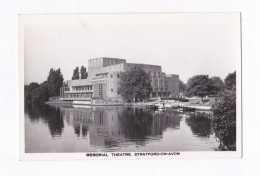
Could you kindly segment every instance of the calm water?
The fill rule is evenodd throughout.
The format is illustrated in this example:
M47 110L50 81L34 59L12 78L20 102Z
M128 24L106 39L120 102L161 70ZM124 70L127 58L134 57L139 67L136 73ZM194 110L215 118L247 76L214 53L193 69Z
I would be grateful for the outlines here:
M215 136L212 130L210 121L206 118L194 118L197 117L203 117L212 116L211 114L198 112L194 113L185 114L172 111L157 111L138 108L116 107L101 107L79 106L68 107L64 106L26 106L25 111L25 151L30 153L39 152L79 152L102 151L127 151L131 152L140 151L207 151L216 150L219 145L219 141Z

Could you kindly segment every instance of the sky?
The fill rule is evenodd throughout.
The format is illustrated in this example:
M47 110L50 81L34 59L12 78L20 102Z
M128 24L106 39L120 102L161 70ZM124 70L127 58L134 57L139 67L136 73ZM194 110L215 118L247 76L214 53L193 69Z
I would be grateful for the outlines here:
M112 57L125 59L129 63L139 63L157 65L162 66L162 71L168 74L178 74L181 80L185 82L191 77L200 74L205 74L211 76L218 76L223 79L230 73L234 72L241 58L240 29L240 13L175 13L173 14L115 14L47 15L27 15L22 18L22 27L24 27L24 52L25 74L25 84L36 82L40 83L46 80L50 69L52 68L56 69L60 68L65 81L71 79L74 69L78 66L88 66L88 59L100 57Z

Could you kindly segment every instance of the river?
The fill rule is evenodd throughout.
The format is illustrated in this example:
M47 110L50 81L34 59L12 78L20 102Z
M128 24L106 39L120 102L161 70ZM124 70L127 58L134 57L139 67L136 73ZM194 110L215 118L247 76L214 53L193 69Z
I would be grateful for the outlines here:
M211 124L212 112L207 112L183 113L175 112L171 110L163 111L157 111L141 108L114 106L99 107L97 106L57 106L44 105L40 106L34 105L25 105L25 153L48 153L87 152L138 152L161 151L215 151L219 146L219 140L215 135Z

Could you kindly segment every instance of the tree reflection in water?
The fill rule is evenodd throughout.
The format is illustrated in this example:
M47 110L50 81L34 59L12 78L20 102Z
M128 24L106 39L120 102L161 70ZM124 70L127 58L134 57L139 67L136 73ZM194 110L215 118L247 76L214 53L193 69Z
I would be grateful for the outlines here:
M191 131L192 129L193 134L202 137L209 137L210 134L212 134L211 120L210 120L212 117L212 113L208 112L196 112L194 113L190 113L188 118L186 118L186 122L189 127L190 125Z
M180 118L181 117L176 114L169 113L165 112L155 113L154 111L145 109L137 108L126 108L123 112L120 119L121 126L126 139L135 142L140 145L143 145L147 139L154 139L152 140L160 139L162 138L162 134L168 127L175 128L180 126Z
M59 137L63 134L62 133L64 126L64 122L62 117L60 114L60 109L56 107L37 105L32 104L30 105L26 105L25 108L25 113L28 113L30 119L33 123L38 121L41 120L46 123L48 124L49 130L50 133L53 138L58 137Z

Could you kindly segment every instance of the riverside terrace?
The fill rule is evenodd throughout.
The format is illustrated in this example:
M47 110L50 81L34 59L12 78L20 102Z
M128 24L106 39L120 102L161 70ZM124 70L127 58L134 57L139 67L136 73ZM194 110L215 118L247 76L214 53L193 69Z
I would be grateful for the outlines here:
M120 74L129 70L136 65L142 65L142 68L150 75L152 88L153 90L150 94L150 98L165 97L179 97L179 75L171 74L166 74L162 71L161 66L156 65L152 65L131 63L126 63L125 59L110 58L106 57L99 58L91 59L88 62L88 79L70 80L67 81L67 86L60 89L60 96L61 100L73 100L88 101L94 98L106 99L113 100L117 100L121 101L122 97L118 91L120 79Z

